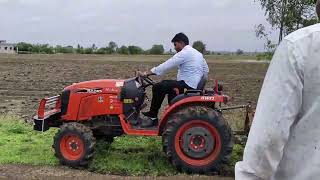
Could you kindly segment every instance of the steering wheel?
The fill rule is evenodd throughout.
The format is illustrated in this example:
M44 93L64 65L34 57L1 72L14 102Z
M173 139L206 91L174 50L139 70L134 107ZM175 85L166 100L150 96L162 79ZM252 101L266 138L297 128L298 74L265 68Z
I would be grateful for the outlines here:
M145 75L147 76L142 76L142 79L148 83L148 85L153 85L156 83L149 77L153 75Z
M136 72L137 80L142 86L146 88L147 87L151 85L153 85L156 83L149 77L153 75L142 75L138 72Z

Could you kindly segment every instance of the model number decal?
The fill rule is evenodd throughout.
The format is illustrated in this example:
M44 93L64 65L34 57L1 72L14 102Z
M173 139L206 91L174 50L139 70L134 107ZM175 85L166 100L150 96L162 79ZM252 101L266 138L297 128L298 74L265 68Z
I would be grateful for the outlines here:
M128 104L134 103L134 100L130 99L125 99L124 98L123 103Z
M211 101L214 101L215 98L211 96L203 96L202 95L201 100Z

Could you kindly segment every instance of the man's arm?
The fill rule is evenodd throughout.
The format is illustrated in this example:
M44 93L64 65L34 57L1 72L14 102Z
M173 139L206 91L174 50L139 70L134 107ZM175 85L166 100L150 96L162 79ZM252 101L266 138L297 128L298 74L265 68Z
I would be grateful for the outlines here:
M209 70L208 64L207 63L205 59L203 57L203 71L204 75L208 76Z
M171 69L178 66L184 62L186 54L186 53L181 51L177 53L176 53L173 57L156 67L152 68L150 71L155 74L158 75L162 75L169 71Z
M302 59L299 53L299 49L296 49L292 43L286 40L284 40L279 46L274 56L267 73L259 98L254 120L252 125L247 143L244 152L243 161L237 163L235 169L236 180L246 180L271 179L274 175L281 159L282 159L284 147L290 135L290 129L296 120L300 110L302 102L303 76L303 64Z

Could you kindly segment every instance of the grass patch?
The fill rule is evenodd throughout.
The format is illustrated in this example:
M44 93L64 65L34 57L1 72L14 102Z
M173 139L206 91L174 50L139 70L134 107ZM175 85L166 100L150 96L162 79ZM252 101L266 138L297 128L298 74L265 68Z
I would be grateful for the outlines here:
M122 136L120 137L116 137L114 143L110 144L104 143L102 140L97 142L95 157L89 165L88 170L95 172L124 175L143 175L160 176L173 175L178 173L172 165L167 160L162 150L161 137L142 137ZM0 116L0 164L8 164L12 163L17 164L44 165L59 165L58 161L55 157L52 147L53 137L57 130L58 129L53 128L43 133L34 131L32 125L24 123L23 121L16 117L8 117ZM232 155L232 159L226 170L232 175L235 162L241 159L242 155L243 147L236 144L234 153Z
M121 137L117 137L115 141L111 146L107 144L102 142L98 142L97 147L97 152L92 162L90 163L89 170L97 172L105 173L105 172L114 174L125 175L151 175L155 176L160 175L172 175L177 173L174 167L169 164L162 151L161 140L159 137L138 137L125 136Z
M56 130L52 129L44 133L40 133L33 130L31 125L27 124L15 117L6 117L2 116L0 119L0 156L0 164L15 163L21 164L44 165L56 165L58 162L54 156L51 146L52 138Z

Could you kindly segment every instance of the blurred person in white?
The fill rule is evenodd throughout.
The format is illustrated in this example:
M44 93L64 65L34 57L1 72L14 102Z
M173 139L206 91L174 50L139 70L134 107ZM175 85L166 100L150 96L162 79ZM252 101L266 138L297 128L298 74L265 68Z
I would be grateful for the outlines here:
M285 37L277 49L274 55L265 78L259 98L254 120L252 125L244 152L243 161L237 163L235 167L235 176L236 180L267 180L271 179L280 180L284 179L291 180L315 180L320 179L320 24L316 24L296 31ZM320 19L320 0L318 0L316 5L317 13Z

